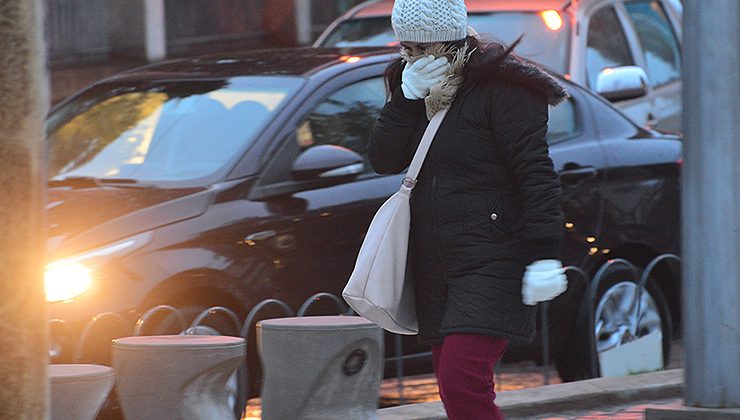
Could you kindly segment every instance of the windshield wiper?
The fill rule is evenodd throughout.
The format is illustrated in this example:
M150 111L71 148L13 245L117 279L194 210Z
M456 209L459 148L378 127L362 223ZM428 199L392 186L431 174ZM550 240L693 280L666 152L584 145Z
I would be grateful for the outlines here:
M123 178L100 178L85 176L72 176L64 178L48 180L48 184L49 188L62 187L83 188L88 187L94 187L109 186L125 188L127 187L134 188L150 188L154 186L147 184L141 184L137 179Z

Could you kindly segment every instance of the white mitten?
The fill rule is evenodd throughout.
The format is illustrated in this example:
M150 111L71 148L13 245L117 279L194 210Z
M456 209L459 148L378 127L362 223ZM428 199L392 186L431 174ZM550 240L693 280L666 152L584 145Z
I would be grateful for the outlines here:
M446 57L435 58L433 54L419 59L410 65L407 63L402 74L402 83L401 87L404 95L407 99L415 100L424 98L429 94L431 87L441 82L449 67L449 63Z
M561 261L553 259L539 260L532 263L527 267L523 277L522 293L523 303L527 305L535 305L539 302L548 301L558 296L567 289L567 277L564 273Z

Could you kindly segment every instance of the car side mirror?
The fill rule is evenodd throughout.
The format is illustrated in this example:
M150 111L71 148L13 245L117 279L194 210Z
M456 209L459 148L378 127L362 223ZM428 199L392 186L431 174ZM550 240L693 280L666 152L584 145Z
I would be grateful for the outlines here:
M596 92L608 100L612 102L636 98L641 97L647 94L648 78L647 74L641 67L635 66L619 66L621 67L608 68L604 69L598 74L596 84Z
M327 179L338 179L348 177L353 177L363 172L364 168L364 160L361 155L345 147L334 145L319 145L310 148L300 154L294 162L292 168L292 174L295 179L301 181Z
M364 170L364 158L356 152L341 146L331 145L316 145L300 153L293 163L291 170L293 179L287 181L258 186L251 191L249 198L253 200L265 200L271 198L288 196L294 193L338 185L349 181L353 179Z

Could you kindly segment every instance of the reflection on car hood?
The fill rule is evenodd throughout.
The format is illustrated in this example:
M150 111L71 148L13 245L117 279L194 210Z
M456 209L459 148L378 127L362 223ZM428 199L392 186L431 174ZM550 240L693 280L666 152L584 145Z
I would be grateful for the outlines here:
M192 195L205 190L204 188L161 189L155 188L142 189L133 188L97 187L83 189L61 188L50 189L47 194L48 199L46 209L48 246L54 248L65 239L77 236L96 227L127 216L158 205ZM140 231L144 226L132 226L131 234L136 233L134 229Z

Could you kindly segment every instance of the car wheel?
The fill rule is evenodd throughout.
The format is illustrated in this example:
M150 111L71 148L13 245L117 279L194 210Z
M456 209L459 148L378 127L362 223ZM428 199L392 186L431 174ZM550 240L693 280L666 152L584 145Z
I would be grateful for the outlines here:
M657 351L662 351L663 362L664 366L669 359L672 335L672 323L670 317L669 308L663 295L653 279L649 278L638 302L637 298L639 285L627 269L616 269L600 283L594 304L594 329L589 331L587 308L585 298L580 308L576 324L564 349L556 358L556 366L561 379L565 382L591 378L590 370L589 334L594 334L597 357L603 357L609 351L638 339L658 332L662 334L662 344Z

